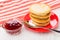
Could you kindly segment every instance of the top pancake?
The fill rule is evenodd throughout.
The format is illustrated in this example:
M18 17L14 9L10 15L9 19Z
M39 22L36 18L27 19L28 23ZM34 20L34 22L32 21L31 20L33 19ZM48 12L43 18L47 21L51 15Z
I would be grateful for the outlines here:
M46 4L34 4L32 5L31 5L29 9L31 13L41 16L44 16L50 12L50 7Z

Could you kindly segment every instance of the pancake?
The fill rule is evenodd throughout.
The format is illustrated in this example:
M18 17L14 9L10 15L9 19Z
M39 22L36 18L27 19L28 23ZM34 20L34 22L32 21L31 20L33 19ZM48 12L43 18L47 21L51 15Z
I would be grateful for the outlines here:
M44 16L50 12L50 7L46 4L34 4L32 5L31 5L29 9L31 11L29 12L40 16Z
M31 16L30 15L31 20L35 21L39 23L45 23L50 21L50 18L49 18L45 20L44 19L42 20L35 18Z
M34 24L40 27L41 26L46 26L51 22L43 23L45 24L37 23L33 21Z
M50 14L51 16L50 11L51 11L49 5L45 4L41 4L43 3L39 4L35 4L31 5L29 9L30 13L30 15L29 15L34 24L38 26L45 26L49 24L50 22Z
M38 19L48 19L50 17L50 13L46 16L42 16L44 17L36 15L32 13L30 13L30 17L31 16Z

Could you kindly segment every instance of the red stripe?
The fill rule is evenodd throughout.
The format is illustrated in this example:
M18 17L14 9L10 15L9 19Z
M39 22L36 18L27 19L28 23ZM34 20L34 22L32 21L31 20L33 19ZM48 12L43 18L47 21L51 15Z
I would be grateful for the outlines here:
M47 4L51 5L57 2L58 3L60 1L56 0L54 1L53 1Z
M15 12L7 14L7 15L0 16L1 17L7 16L15 14L19 14L17 13L22 12L29 9L27 8L23 10L19 10Z
M44 3L47 4L56 0L51 0L51 1Z
M6 17L4 18L9 17L16 15L22 15L22 13L27 12L29 12L27 10L22 12L18 11L14 13L13 15L13 13L10 15L8 15L0 17L0 19Z
M51 5L52 10L58 8L60 8L60 3L52 6Z
M14 11L10 13L2 15L2 13L0 17L7 15L11 15L14 14L12 13L17 14L16 12L22 12L28 10L28 8L26 8L16 11Z
M30 4L24 6L21 6L22 9L23 7L30 5ZM6 12L12 11L15 10L14 8L13 10L10 10ZM16 9L19 9L19 8L16 8ZM32 3L31 3L32 4Z
M14 13L15 14L17 12L21 12L27 10L28 8L24 9L22 9L15 12L13 12L5 15L12 15ZM29 4L27 5L26 6L31 5ZM21 6L24 7L25 7L25 6ZM12 9L11 11L13 11ZM19 8L18 7L18 9L19 9ZM14 10L15 10L15 9L14 8ZM17 9L16 8L16 10L17 10ZM8 12L8 11L7 10L7 12ZM9 12L10 12L10 11L9 10ZM3 14L3 16L4 16L4 15ZM1 17L2 17L2 16L1 15Z
M17 10L21 8L26 7L32 4L33 3L28 3L30 4L19 6L21 7L15 8L13 10L13 8L7 11L1 13L11 12L9 11L12 11Z
M53 10L59 8L60 8L60 4L59 6L57 6L51 9Z
M56 5L51 6L51 8L56 7L58 5L60 5L60 3L58 4L54 4Z
M0 3L5 3L12 2L12 0L7 0L3 1L0 1Z
M39 1L34 3L40 3L45 1L47 0L43 0Z
M0 21L3 21L3 20L8 20L8 19L17 18L17 17L14 16L18 16L19 18L20 16L17 15L11 16L11 17L2 18L2 19L0 19ZM27 12L25 12L25 15ZM23 14L23 13L22 13ZM24 15L23 15L24 16Z
M28 2L32 2L30 1L25 1L25 2L18 4L20 5ZM11 4L13 6L2 9L1 10L7 9L15 6ZM14 4L17 6L19 5ZM42 2L43 2L43 0L41 1ZM5 5L8 6L10 5ZM17 1L17 3L18 3L18 2ZM40 2L40 1L39 1L39 2Z
M11 5L7 5L7 7L0 10L10 9L8 8L10 8L21 5L27 2L28 2L30 1L26 1L21 3L20 2L16 2L21 4L17 4L10 6ZM8 7L9 6L11 7Z
M18 5L14 5L17 6L18 6L27 2L29 2L31 1L27 1L25 2L24 2ZM8 8L0 9L2 10L7 9L12 7L6 7ZM11 6L13 7L15 6Z
M15 3L21 2L22 0L18 1L10 1L6 3L3 4L4 6L11 5Z

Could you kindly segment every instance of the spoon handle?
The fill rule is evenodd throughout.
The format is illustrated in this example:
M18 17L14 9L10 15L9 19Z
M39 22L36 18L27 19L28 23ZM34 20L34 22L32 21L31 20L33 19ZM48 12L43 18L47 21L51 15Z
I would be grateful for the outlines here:
M51 29L49 30L51 30L55 32L56 32L60 33L60 31L59 30Z
M56 32L60 33L60 31L55 29L47 28L43 28L46 29Z
M40 27L41 28L53 31L59 33L60 33L60 31L55 29L48 28ZM34 27L29 27L32 28Z

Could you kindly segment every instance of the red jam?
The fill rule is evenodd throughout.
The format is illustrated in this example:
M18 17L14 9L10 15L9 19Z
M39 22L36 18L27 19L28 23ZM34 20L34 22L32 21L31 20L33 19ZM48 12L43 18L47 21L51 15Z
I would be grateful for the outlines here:
M21 24L16 20L12 20L7 22L4 24L4 27L6 30L7 31L10 33L15 33L21 30L22 24Z
M15 21L17 22L14 22L10 21L13 23L7 23L5 24L5 28L9 30L13 30L17 29L22 26L19 22Z

